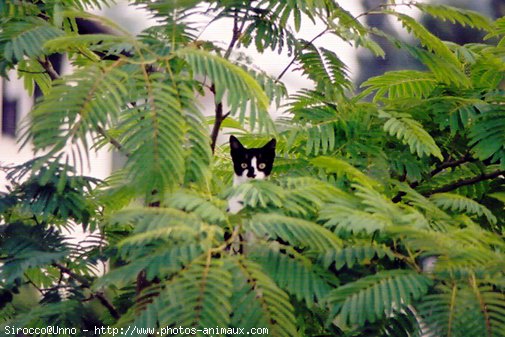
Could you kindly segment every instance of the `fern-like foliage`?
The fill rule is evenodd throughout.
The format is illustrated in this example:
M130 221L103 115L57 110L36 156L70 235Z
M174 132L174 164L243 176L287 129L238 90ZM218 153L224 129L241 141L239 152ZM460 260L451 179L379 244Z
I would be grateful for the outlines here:
M475 214L480 216L484 215L490 223L496 223L496 218L489 209L482 205L470 199L460 195L451 193L439 193L431 196L431 200L437 205L445 209L450 209L456 211L463 211L468 214Z
M74 159L81 158L88 144L86 137L89 132L95 131L99 128L105 128L111 119L117 119L120 107L124 105L128 95L125 83L128 75L127 73L117 68L118 64L112 64L103 68L98 65L92 65L54 83L50 92L32 112L34 123L30 124L26 141L32 140L36 149L48 149L52 153L59 153L68 143L83 143L84 150L78 147Z
M307 221L275 214L256 214L246 226L246 228L252 231L259 236L267 236L273 239L279 238L291 244L321 252L330 249L339 247L341 243L337 237L327 230L313 223Z
M463 336L469 333L475 333L485 331L485 335L490 336L492 335L503 336L503 310L502 310L504 299L502 294L494 292L488 286L478 285L469 285L462 283L457 283L452 285L438 287L437 293L428 295L425 302L419 307L425 320L429 323L426 328L426 333L436 333L453 336ZM481 307L482 311L478 315L469 312L468 308L473 306Z
M64 34L63 31L52 25L40 18L29 17L25 20L3 20L4 27L0 35L0 50L2 54L1 62L5 64L3 67L13 65L24 59L24 57L33 58L45 56L43 46L45 42Z
M464 26L469 26L473 28L477 28L482 30L489 31L492 29L492 24L489 18L476 11L469 10L442 5L421 3L416 3L415 6L423 12L440 19L453 23L457 23Z
M237 309L237 316L232 323L238 327L270 326L272 333L281 336L298 336L295 323L294 310L287 294L281 289L277 285L269 276L262 271L256 263L238 258L232 266L232 272L237 275L234 284L234 289L239 296L233 296L232 300ZM250 311L251 301L253 308L257 308L261 310Z
M504 167L505 159L505 152L502 128L504 124L503 109L500 107L495 107L494 109L483 114L479 117L470 132L471 142L474 146L475 151L478 157L482 159L486 159L490 158L493 162L499 162L501 167Z
M406 29L406 30L414 35L427 50L436 54L453 64L458 65L459 61L451 50L439 39L431 33L424 27L413 18L403 14L396 12L391 12L391 14L397 18L402 24Z
M173 86L163 82L171 80L164 76L156 74L150 75L139 75L146 83L135 88L137 94L141 97L147 97L146 101L129 110L119 128L125 130L121 135L120 140L124 144L124 148L128 155L127 167L129 167L131 176L140 176L143 187L139 186L145 193L149 193L158 186L171 189L185 179L185 150L194 150L195 143L202 138L189 137L190 143L186 144L185 139L189 133L188 121L194 118L201 118L194 104L192 92L188 90L186 83L182 82ZM209 151L195 152L192 157L199 165L203 158L203 166L209 159ZM204 130L195 127L196 123L192 121L192 132L197 135ZM152 163L149 168L141 163Z
M347 76L345 66L335 53L327 49L323 48L319 50L309 43L305 41L301 42L307 46L298 57L304 70L304 74L316 83L318 91L322 92L327 99L330 100L340 94L345 90L351 88L352 86Z
M208 76L215 85L215 98L216 102L220 102L223 98L226 88L228 94L226 98L231 110L233 114L239 113L239 120L244 123L247 108L250 108L250 127L254 130L257 115L260 115L258 120L261 121L260 128L265 127L264 122L270 118L266 114L266 110L268 106L268 98L258 83L252 78L241 68L223 59L201 50L191 48L178 50L178 56L185 58L195 71L195 72L204 76ZM243 97L248 97L250 104L248 105L243 101Z
M368 87L366 91L375 91L374 101L375 101L387 95L387 99L395 99L407 97L428 97L437 85L437 81L431 73L409 70L404 70L402 71L390 72L383 75L372 78L362 84L363 87Z
M379 116L388 120L384 124L384 130L405 142L405 143L409 145L411 152L415 153L420 156L427 155L432 155L441 160L443 159L439 148L431 136L425 131L420 123L413 119L408 114L398 114L381 111Z
M167 282L158 300L148 306L148 312L151 306L156 308L156 315L161 326L171 326L176 324L199 329L218 326L225 327L229 326L231 305L229 303L231 295L232 278L230 271L224 268L224 261L214 260L209 264L204 260L199 262L195 261L190 267L178 276ZM152 327L152 324L146 324L144 315L140 315L134 324L140 327Z
M310 259L304 258L300 255L291 257L290 256L271 249L264 250L264 246L261 252L259 250L252 252L252 258L265 268L266 272L271 275L277 284L286 289L290 293L294 294L297 299L305 301L309 307L314 306L315 302L322 302L325 297L331 289L331 281L335 281L334 277L323 269L311 262Z
M344 265L351 269L356 264L364 264L371 263L372 259L387 257L393 261L394 257L393 251L385 246L353 245L339 250L329 251L320 256L325 266L328 266L334 263L334 267L337 269L341 269Z
M17 73L30 93L38 86L41 94L24 124L21 141L40 156L20 165L2 168L10 185L0 195L0 330L13 326L21 328L55 326L94 331L94 326L108 326L140 336L173 335L175 326L197 336L236 336L261 331L271 336L504 336L505 262L503 188L505 148L503 102L505 20L491 20L475 12L437 4L388 2L356 16L331 0L267 1L134 1L156 18L156 23L136 36L113 21L84 11L110 2L96 0L0 2L0 72L5 76ZM326 34L385 58L384 40L406 51L425 68L416 70L400 69L369 78L356 93L348 67L330 45L321 46L318 39ZM277 157L269 180L253 180L233 187L228 145L219 142L223 129L241 133L241 140L249 148L261 147L275 135ZM485 31L487 43L458 44L441 40L418 20L398 9L407 4L434 18ZM102 181L81 175L96 149L118 152L125 164ZM249 58L249 49L287 53L289 57L280 75L263 71ZM363 19L376 13L398 20L418 45L391 35L387 29L368 26ZM230 27L229 41L206 41L201 37L220 20ZM314 85L291 93L282 78L289 72L308 78ZM67 73L57 73L49 55L63 53L71 64ZM241 198L243 209L235 215L226 212L229 197ZM94 34L82 34L81 24L91 21L107 28ZM321 32L314 37L300 36L307 23L321 25ZM287 113L274 121L268 109L284 109ZM82 241L68 236L77 229L84 231ZM209 19L206 25L199 24L202 17Z
M345 324L353 324L364 325L367 321L372 323L381 317L391 315L396 311L400 311L404 306L408 306L413 299L417 299L426 293L432 282L428 277L409 271L396 272L383 272L365 277L334 290L328 295L327 300L332 307L332 314L337 316L340 321Z

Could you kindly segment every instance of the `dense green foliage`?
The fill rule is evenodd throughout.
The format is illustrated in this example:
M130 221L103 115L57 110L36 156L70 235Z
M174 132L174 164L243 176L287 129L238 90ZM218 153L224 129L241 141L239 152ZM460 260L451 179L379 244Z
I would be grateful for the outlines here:
M33 146L39 157L7 171L11 189L0 197L0 328L57 326L95 331L94 326L153 328L268 328L271 336L464 336L505 336L505 248L504 233L505 115L504 83L505 65L505 19L491 21L477 13L444 6L408 3L427 15L486 31L487 41L462 46L440 40L410 16L397 12L403 5L392 2L360 15L387 15L398 21L419 43L413 46L363 24L332 0L298 1L135 1L151 9L160 22L135 37L113 22L84 12L87 6L107 5L103 0L41 0L32 2L7 1L0 5L0 72L15 68L31 91L36 83L44 93L31 113L21 136L24 146ZM320 22L327 33L386 58L374 37L387 38L425 64L425 70L396 70L368 80L356 91L337 53L296 37L304 20ZM259 145L276 135L278 151L272 179L231 187L232 168L226 145L212 149L217 133L208 131L213 123L215 132L229 126L249 146ZM240 46L289 53L297 69L314 82L314 86L288 95L282 81L258 70L238 51ZM104 147L124 154L127 163L103 182L79 174L91 151ZM192 23L203 12L214 21L229 20L234 29L227 47L198 39L201 32ZM77 34L77 18L96 21L118 33ZM66 76L55 72L47 56L64 52L74 67ZM226 198L242 192L246 208L236 215L226 214ZM207 121L197 100L203 95L213 95L216 116ZM89 235L78 244L68 239L65 229L80 225ZM272 121L267 110L278 108L282 100L290 117ZM437 262L431 268L424 265L435 257Z

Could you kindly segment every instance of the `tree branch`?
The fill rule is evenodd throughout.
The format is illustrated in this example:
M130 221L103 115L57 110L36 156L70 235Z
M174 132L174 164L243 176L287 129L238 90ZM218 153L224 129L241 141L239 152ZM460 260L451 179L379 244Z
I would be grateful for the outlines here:
M40 65L42 66L53 81L60 78L60 76L54 68L52 64L49 59L45 57L46 58L39 58L37 59Z
M447 168L452 168L468 162L476 161L476 159L471 156L470 153L467 152L462 158L450 161L446 161L442 163L429 173L431 178L442 171Z
M90 288L91 284L88 279L82 276L75 273L70 269L56 262L51 264L60 270L60 272L66 274L73 279L81 283L81 286L85 288ZM102 305L107 308L113 318L114 316L115 320L120 318L120 314L111 302L105 297L103 293L99 292L91 294L91 297L97 298Z
M55 262L51 265L57 268L63 273L67 274L67 275L80 283L82 287L86 288L90 288L91 285L88 279L87 279L83 276L77 274L67 267Z
M223 114L223 106L222 102L220 102L216 104L215 111L215 119L212 131L211 132L211 148L213 153L214 153L217 141L217 139L222 123L224 120L229 114L230 113ZM210 90L214 95L215 93L215 87L213 83L210 89Z
M478 176L470 178L457 181L451 184L440 187L422 194L425 196L429 196L436 193L440 193L452 191L460 187L474 184L483 181L496 178L501 175L505 175L505 170L496 171L491 173L484 173Z
M465 163L470 162L476 161L476 159L471 156L468 151L462 158L454 160L448 160L443 162L432 170L429 175L430 178L433 177L445 169L449 168L453 168L461 165ZM396 196L391 199L394 203L398 203L406 193L404 192L398 192ZM416 188L419 184L419 182L414 182L408 185L412 188ZM406 179L400 179L400 181L404 181ZM402 176L403 178L406 174Z
M99 292L93 294L93 297L97 298L102 305L106 308L114 319L118 320L120 318L120 314L119 313L113 304L107 299L103 293Z
M213 127L211 133L211 147L212 153L214 153L220 129L223 121L228 117L229 113L223 114L223 106L222 102L218 102L215 107L215 119ZM229 58L233 49L239 40L246 22L246 18L244 18L239 28L239 12L237 8L234 15L233 30L232 37L229 44L224 56L225 60ZM214 83L211 84L210 91L215 95L216 92Z
M229 44L224 56L225 59L228 59L231 54L232 51L239 39L242 33L242 29L244 28L246 20L246 18L243 20L240 27L238 25L239 18L238 15L238 9L236 9L234 15L233 28L232 33L232 37Z

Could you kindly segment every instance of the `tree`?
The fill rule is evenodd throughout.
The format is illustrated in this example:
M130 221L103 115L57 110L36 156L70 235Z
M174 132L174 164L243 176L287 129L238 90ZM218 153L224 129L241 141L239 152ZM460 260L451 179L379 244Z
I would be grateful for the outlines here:
M505 172L505 118L503 98L505 19L492 20L472 11L414 2L385 4L354 17L333 1L136 1L153 11L160 23L133 37L117 24L83 11L89 6L107 4L103 1L76 0L4 3L0 36L1 70L16 68L31 91L36 83L44 94L33 110L22 137L23 145L31 144L40 156L24 164L6 169L12 186L0 199L1 227L1 332L22 335L46 334L27 329L58 325L60 335L72 335L72 328L94 335L111 335L121 330L101 330L94 327L122 328L139 336L156 335L148 327L166 335L177 334L168 328L186 327L192 335L238 335L237 330L202 330L207 328L267 328L271 336L416 336L431 333L438 336L505 336L503 176ZM357 95L336 52L315 45L316 39L327 33L386 57L371 36L385 37L423 63L426 69L390 71L363 82L363 91ZM279 146L274 178L231 187L231 165L225 158L226 146L216 146L216 136L224 126L242 130L245 143L253 147L275 133ZM315 85L287 97L290 119L271 120L267 110L287 95L281 80L257 70L236 50L238 45L289 52L292 58L286 69L296 65ZM398 11L402 6L411 6L438 19L478 28L486 33L488 44L457 45L439 40L413 18ZM82 176L79 169L94 148L108 147L127 156L126 165L104 181ZM191 20L203 13L215 20L232 19L234 32L226 49L199 38ZM378 13L397 19L420 42L416 47L360 23L359 18ZM205 93L213 95L216 109L211 133L195 99ZM310 42L296 38L303 19L323 22L325 30ZM77 34L77 19L93 20L115 30L118 34ZM73 73L62 76L52 68L48 55L65 52L74 65ZM84 243L70 244L61 231L75 224L94 232ZM245 209L235 216L225 213L227 196L243 193ZM106 260L110 267L104 275L95 272ZM434 267L422 266L435 259Z

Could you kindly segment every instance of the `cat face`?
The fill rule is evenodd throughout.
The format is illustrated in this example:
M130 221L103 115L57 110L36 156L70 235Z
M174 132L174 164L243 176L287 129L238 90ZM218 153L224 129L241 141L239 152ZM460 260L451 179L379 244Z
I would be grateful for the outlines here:
M271 173L275 156L275 150L276 142L275 138L268 142L267 144L260 148L254 148L248 149L244 147L236 137L230 135L230 151L233 163L235 175L234 176L234 185L239 184L249 179L265 179Z

